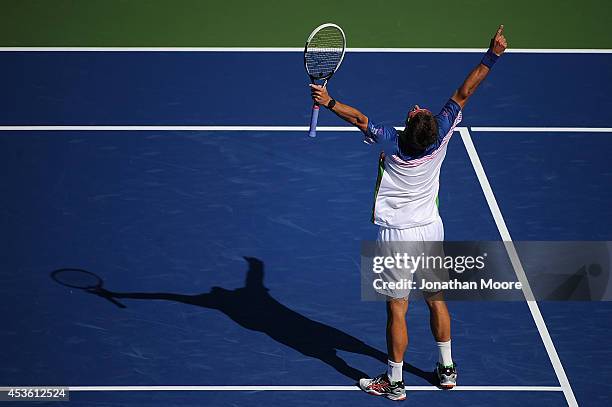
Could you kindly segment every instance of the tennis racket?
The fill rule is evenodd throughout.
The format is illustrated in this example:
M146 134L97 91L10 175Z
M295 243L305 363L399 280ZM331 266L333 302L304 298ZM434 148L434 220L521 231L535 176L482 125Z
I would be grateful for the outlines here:
M346 47L346 39L343 30L337 25L330 23L326 23L315 28L308 38L304 50L304 62L306 71L310 78L312 84L316 84L317 81L322 82L325 87L328 81L339 68L343 60ZM319 108L318 104L314 103L312 110L311 120L309 134L310 137L316 137L316 128L318 120Z

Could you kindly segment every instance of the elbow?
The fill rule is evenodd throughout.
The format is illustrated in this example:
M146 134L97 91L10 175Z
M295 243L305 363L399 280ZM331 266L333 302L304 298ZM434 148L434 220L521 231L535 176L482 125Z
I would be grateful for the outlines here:
M362 131L366 131L368 123L368 119L365 115L361 114L357 116L354 119L352 124L357 127Z
M459 105L463 106L465 103L473 93L474 90L466 87L462 87L458 89L457 89L453 95L452 99L456 101Z
M474 89L465 87L461 87L457 92L458 96L461 100L465 100L469 98L474 92Z
M366 125L368 120L366 116L362 114L360 114L360 115L356 117L356 125Z

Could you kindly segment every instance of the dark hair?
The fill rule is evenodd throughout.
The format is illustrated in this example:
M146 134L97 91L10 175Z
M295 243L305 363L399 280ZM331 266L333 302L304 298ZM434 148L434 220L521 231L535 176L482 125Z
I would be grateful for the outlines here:
M421 152L431 145L437 140L438 132L438 127L437 122L431 112L417 112L416 114L406 122L406 127L404 131L400 133L399 142L399 148L402 153L410 155Z

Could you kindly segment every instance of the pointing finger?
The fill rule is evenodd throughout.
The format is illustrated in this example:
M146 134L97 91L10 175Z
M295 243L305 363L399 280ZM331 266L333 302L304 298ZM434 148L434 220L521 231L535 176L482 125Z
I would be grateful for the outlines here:
M502 25L504 24L500 25L496 32L495 37L497 37L503 34L504 25Z

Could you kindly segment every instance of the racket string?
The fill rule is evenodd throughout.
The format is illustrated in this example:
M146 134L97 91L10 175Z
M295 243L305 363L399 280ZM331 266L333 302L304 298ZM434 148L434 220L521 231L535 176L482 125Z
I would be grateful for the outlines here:
M334 27L327 27L318 31L308 43L305 55L306 67L309 74L315 78L325 78L331 76L337 68L343 57L345 41L342 32Z

